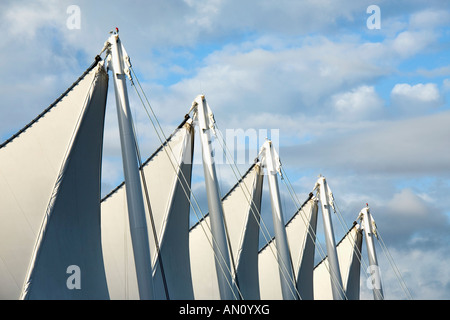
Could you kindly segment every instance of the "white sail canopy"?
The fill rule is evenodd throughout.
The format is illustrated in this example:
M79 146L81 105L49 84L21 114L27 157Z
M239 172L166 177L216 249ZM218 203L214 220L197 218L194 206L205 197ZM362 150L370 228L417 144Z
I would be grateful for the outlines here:
M236 289L235 283L229 284L234 290L236 299L242 298L247 299L259 299L257 255L258 247L260 210L263 174L262 176L260 164L254 164L244 176L222 200L225 221L231 252L230 256L233 260L237 276L235 277L234 270L224 270L220 272L231 272L240 290ZM221 299L216 274L215 258L212 247L212 239L208 215L203 219L191 228L189 236L190 255L192 278L195 299L201 300L208 299Z
M0 299L9 299L107 299L108 295L101 251L100 232L100 186L103 127L108 77L101 63L97 60L60 98L20 132L0 147L0 249ZM80 290L71 289L67 282L73 270L71 265L81 272L79 280Z
M149 232L149 241L152 255L153 275L156 299L193 299L190 274L188 238L189 226L189 209L190 185L192 165L194 131L190 119L183 122L176 131L144 164L142 169L145 177L145 183L141 180L144 200L148 196L154 224L153 228L148 206L146 206L147 225ZM108 285L111 299L139 299L131 240L128 224L127 202L123 183L103 199L101 208L102 214L102 244ZM156 231L157 239L156 243L152 230Z
M344 288L341 288L345 294L345 298L349 300L358 300L359 298L360 269L361 259L362 233L358 224L355 224L339 243L337 245L337 250L339 265L340 263L341 276ZM314 300L329 300L333 299L330 276L328 262L327 258L324 258L316 267L314 270Z
M311 197L300 209L286 225L286 230L293 267L294 273L297 279L289 279L295 282L298 293L302 299L310 299L312 294L312 272L314 261L314 237L316 225L318 208L316 198ZM275 243L276 239L272 239L267 245L260 250L258 258L259 272L259 283L261 294L261 299L268 300L281 300L282 296L279 273L279 265L277 262L277 253ZM283 274L287 276L285 272Z
M108 82L108 73L98 55L94 64L59 98L27 126L0 146L0 299L133 299L146 298L138 289L147 283L148 296L160 300L208 300L221 298L276 300L287 298L312 299L332 299L338 283L345 299L359 299L362 232L357 222L336 246L331 227L327 243L329 258L325 257L314 269L314 261L319 198L312 193L287 224L274 222L277 238L273 238L259 251L263 178L263 162L254 163L229 192L220 200L212 153L209 149L214 117L202 95L203 109L197 109L203 128L201 132L206 187L210 212L190 228L191 187L194 141L193 119L187 115L175 131L138 170L134 166L136 141L132 138L122 145L125 155L134 155L127 162L135 175L126 185L140 187L128 201L124 182L102 199L100 194L103 133ZM125 80L125 74L131 79L129 56L111 52L111 43L107 42L102 52L108 52L105 60L117 65L121 58L126 70L116 74L116 91L116 100L122 96L128 108ZM140 217L144 217L140 194L145 203L145 221L131 225L147 230L138 242L130 233L128 204L140 203ZM270 175L272 200L278 199L278 182ZM323 209L329 206L327 197L332 198L331 192L320 193ZM145 243L143 255L136 250L137 263L132 250ZM335 269L340 281L334 282L329 269ZM144 274L149 281L138 281L137 275ZM128 125L132 128L131 117L125 117ZM118 40L118 28L111 37ZM146 257L140 268L139 256ZM123 136L132 137L131 130ZM270 170L281 172L280 167ZM276 211L282 217L279 207Z

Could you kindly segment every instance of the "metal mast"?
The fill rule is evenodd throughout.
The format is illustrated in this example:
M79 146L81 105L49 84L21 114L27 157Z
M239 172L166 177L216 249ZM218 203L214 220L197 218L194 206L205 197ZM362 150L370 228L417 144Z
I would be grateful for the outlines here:
M203 95L197 96L192 105L192 109L196 110L196 115L198 120L202 149L202 154L205 182L207 194L210 221L211 225L212 238L217 277L219 286L220 296L222 300L231 300L235 298L233 292L230 263L230 257L225 229L223 209L221 200L213 157L213 153L211 145L212 141L211 136L211 130L214 130L214 117Z
M333 197L325 178L321 176L317 181L315 189L319 187L319 196L322 208L324 228L330 275L333 298L335 300L344 300L344 296L341 273L338 261L336 246L333 228L331 219L330 206L333 206Z
M139 174L139 168L132 120L132 116L129 105L126 82L127 75L131 78L129 74L130 61L119 38L117 27L116 31L112 33L106 44L110 53L115 90L115 94L119 126L125 183L128 209L129 221L135 264L138 287L140 299L145 300L153 299L153 287L151 257L144 203L142 196L141 182Z
M376 237L376 228L375 223L370 213L369 207L367 207L362 209L359 216L362 222L363 229L365 233L366 239L366 243L369 261L369 270L368 270L371 274L370 280L371 280L370 286L372 287L374 298L376 300L383 300L384 298L382 286L381 281L380 272L375 249L374 238L374 234Z
M261 148L260 154L262 157L261 161L267 170L268 179L271 198L272 214L274 227L276 248L281 286L282 290L282 295L284 300L293 300L298 299L291 257L288 244L283 214L280 199L277 174L280 170L280 164L278 155L272 145L271 140L266 140L266 141Z

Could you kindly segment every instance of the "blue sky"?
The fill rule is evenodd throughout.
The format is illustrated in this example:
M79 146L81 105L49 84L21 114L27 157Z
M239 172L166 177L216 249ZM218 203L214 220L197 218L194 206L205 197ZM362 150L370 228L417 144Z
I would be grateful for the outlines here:
M418 299L450 299L450 235L450 182L450 104L450 3L443 1L268 1L215 1L171 0L167 1L4 1L0 3L0 26L2 30L0 95L0 137L4 140L25 125L53 101L87 68L102 48L110 30L117 26L139 78L167 134L180 122L197 95L204 92L222 132L228 129L279 130L278 148L284 168L300 198L305 198L312 189L319 174L326 176L349 226L368 201L380 230L414 297ZM113 94L110 90L106 120L103 174L104 194L121 180L120 155ZM130 93L143 154L150 155L159 143L136 97ZM381 12L381 28L372 30L367 29L367 6L377 4ZM387 298L405 298L393 275L386 270ZM72 3L80 7L80 29L69 29L67 9ZM235 183L224 164L219 170L223 190ZM194 168L194 190L202 197L201 165ZM283 189L286 205L285 216L293 210ZM341 236L345 230L335 232Z

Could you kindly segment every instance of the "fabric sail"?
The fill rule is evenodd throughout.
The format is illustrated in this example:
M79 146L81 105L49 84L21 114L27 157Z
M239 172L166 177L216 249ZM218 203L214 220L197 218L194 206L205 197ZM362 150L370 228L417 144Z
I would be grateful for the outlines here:
M224 216L231 255L233 270L226 270L222 272L231 272L234 278L233 289L236 299L259 299L258 274L257 256L258 248L260 212L263 175L259 164L254 164L237 184L222 199ZM216 273L215 259L212 247L212 238L209 219L209 214L192 227L189 234L190 259L194 297L198 300L219 300L220 296ZM236 283L239 289L237 290Z
M301 299L312 299L312 273L314 261L314 253L315 231L317 220L317 215L318 209L316 197L310 197L290 220L286 225L286 231L294 272L296 279L292 279L296 284L296 288ZM259 283L261 294L261 299L266 300L282 300L281 286L275 241L277 239L273 239L259 251L258 261L259 269Z
M354 225L337 245L337 250L338 260L340 267L342 281L344 288L342 288L345 294L346 299L351 300L358 300L360 292L360 268L361 260L362 238L362 233L358 224L354 224ZM314 275L313 279L314 283L314 300L333 300L331 284L332 278L330 276L327 256L314 268Z
M194 132L191 119L186 119L168 139L143 165L142 169L145 180L141 179L144 203L149 195L150 208L146 205L147 224L153 269L154 293L156 299L193 299L193 294L190 276L188 237L189 237L190 182L191 180ZM102 200L101 208L102 214L102 245L109 291L111 299L139 299L128 218L126 194L123 183ZM157 238L156 242L152 230L156 231ZM154 229L150 216L150 212L153 217Z
M109 299L101 249L100 224L100 188L103 130L108 82L108 76L98 57L95 63L56 101L21 131L0 146L0 236L0 299Z
M128 219L126 193L123 183L101 200L100 196L103 131L108 83L108 76L99 57L95 63L59 98L21 131L0 145L0 299L139 299ZM140 168L152 261L155 299L220 299L209 219L208 215L189 229L190 191L194 143L194 132L192 120L186 117L176 130ZM263 174L259 163L255 163L222 199L232 270L222 270L232 273L232 287L237 299L256 300L282 299L276 249L274 238L258 251ZM295 278L295 286L300 299L333 299L327 257L314 268L315 240L319 200L311 194L309 198L286 225L286 230ZM355 224L336 246L346 299L359 299L360 268L362 237L359 225Z

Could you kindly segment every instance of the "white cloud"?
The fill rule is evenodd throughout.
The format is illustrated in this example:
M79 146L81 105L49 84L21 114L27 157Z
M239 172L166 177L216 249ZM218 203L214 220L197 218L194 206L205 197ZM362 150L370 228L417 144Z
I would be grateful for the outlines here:
M396 38L392 42L392 47L398 55L402 58L407 58L413 56L429 46L437 40L437 37L435 33L430 31L424 30L426 31L420 30L422 31L404 31L398 34Z
M410 189L403 189L398 193L394 194L392 199L388 203L387 205L391 210L396 212L398 218L403 218L407 219L412 217L425 220L430 214L430 212L425 201L418 195L417 195Z
M10 6L5 9L2 13L3 25L5 27L3 30L6 34L14 36L20 41L33 39L38 31L39 32L41 27L48 25L54 26L61 22L65 22L64 16L65 15L58 11L59 6L57 5L57 1L40 1L29 2L15 2Z
M219 12L222 1L223 0L203 1L184 0L190 7L194 8L196 13L187 19L189 24L197 25L202 28L210 29Z
M450 129L448 125L450 118L450 112L440 112L439 114L394 121L379 121L363 123L357 128L338 131L335 127L324 127L326 131L321 134L320 139L315 139L309 143L283 150L283 154L289 157L289 163L295 164L301 169L322 167L345 173L367 174L371 173L387 175L391 177L411 176L415 177L432 176L438 173L450 172L450 153L446 145L450 138ZM298 153L302 155L302 162L296 161Z
M440 96L439 91L436 84L431 83L423 84L419 84L411 86L411 85L403 83L404 84L396 84L392 91L392 95L405 96L425 102L434 102L439 100Z
M446 78L448 79L444 79L443 82L442 87L444 92L449 92L450 90L450 79Z
M437 107L443 103L443 99L436 84L430 83L412 85L405 83L395 85L391 92L391 101L394 106L398 107L409 114L415 114L425 112Z
M358 119L358 120L370 118L378 118L382 111L383 105L383 101L377 94L373 86L369 86L363 85L348 92L336 94L332 98L332 102L334 107L338 112L341 119L353 120Z
M410 24L411 28L421 30L425 29L429 29L442 26L445 26L447 22L450 18L450 14L447 10L435 8L430 8L418 12L411 15Z
M388 68L377 64L386 49L370 48L366 44L333 42L328 39L319 37L314 39L306 39L288 47L279 46L279 40L274 39L276 49L268 47L261 48L259 38L252 42L246 42L240 46L228 46L213 52L205 58L202 66L195 70L191 77L183 79L169 88L161 88L154 97L160 105L185 106L200 93L205 93L218 117L225 122L237 112L242 116L260 112L284 114L306 114L313 116L331 112L330 99L334 94L339 111L344 111L343 98L348 102L347 106L356 115L364 116L376 114L382 104L372 86L361 85L361 82L371 82L390 72ZM270 39L266 36L263 42L270 43ZM174 112L170 112L162 117L171 116Z
M410 249L400 248L394 248L388 244L388 252L384 253L379 247L377 252L379 264L380 264L383 289L386 299L401 300L409 299L408 290L414 300L443 299L447 299L448 295L447 291L448 281L450 277L448 265L450 263L449 258L449 253L446 247L429 249L425 248ZM372 293L366 288L365 283L362 283L361 292L361 299L373 299ZM395 266L390 263L388 259L388 254L395 258ZM401 275L401 277L397 274L394 268L398 268ZM404 281L407 289L403 288L400 281Z
M448 65L444 66L442 66L432 69L427 69L421 68L417 70L417 73L426 77L433 77L446 76L450 75L450 66Z

